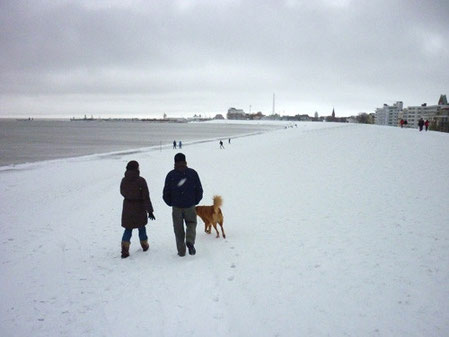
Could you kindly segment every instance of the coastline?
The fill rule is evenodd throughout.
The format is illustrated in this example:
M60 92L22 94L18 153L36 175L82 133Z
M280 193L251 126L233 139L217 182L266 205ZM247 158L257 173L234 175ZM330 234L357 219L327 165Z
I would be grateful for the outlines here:
M136 154L141 154L154 151L173 151L171 144L166 144L162 145L157 145L148 147L132 148L125 150L98 153L53 159L6 165L0 166L0 172L19 170L26 170L44 166L46 165L67 162L84 161L108 158L112 157L125 156ZM181 152L188 146L197 144L206 143L217 142L220 138L210 138L206 139L201 139L189 141L183 143L183 149L177 150ZM230 137L234 139L249 137L262 134L270 131L269 129L264 131L260 131L244 134L240 134Z
M270 122L263 123L240 121L206 121L204 122L174 123L164 123L165 128L171 128L171 125L176 128L180 128L181 135L176 134L175 137L180 137L183 141L184 146L200 142L210 142L225 138L235 138L244 137L284 127L285 122L274 123ZM153 141L154 145L146 146L142 145L138 146L134 145L116 145L116 149L109 150L105 149L99 151L95 149L95 143L91 144L92 150L83 150L79 153L66 156L67 152L62 152L60 157L45 158L34 160L24 160L11 163L0 164L0 171L18 169L30 168L40 162L50 162L78 158L82 159L92 157L118 155L129 152L140 152L144 151L171 148L172 141L158 142ZM205 126L220 126L222 136L210 137L205 137L200 134L193 136L188 129L184 129L184 125L188 126L187 124L200 127ZM158 127L159 123L147 122L126 121L126 122L117 121L111 124L116 128L123 123L128 127L139 126L138 132L134 138L142 137L145 130L145 124L151 124L151 127ZM102 121L93 121L85 122L75 123L81 128L89 128L95 135L95 125L103 126ZM235 126L243 126L248 127L248 130L240 131L236 130L227 132L225 128L226 125ZM36 125L37 121L16 121L10 118L8 123L25 123L28 127L28 123ZM66 120L60 120L48 119L47 122L57 122L70 123ZM188 138L185 141L182 136L182 132L189 132ZM40 153L38 148L33 153ZM130 142L130 136L128 135L127 141ZM35 142L29 145L35 147ZM255 131L248 131L251 127ZM1 151L6 151L5 146ZM119 144L121 138L117 138ZM129 132L133 133L131 128ZM140 137L139 132L142 134ZM112 125L107 123L106 125Z

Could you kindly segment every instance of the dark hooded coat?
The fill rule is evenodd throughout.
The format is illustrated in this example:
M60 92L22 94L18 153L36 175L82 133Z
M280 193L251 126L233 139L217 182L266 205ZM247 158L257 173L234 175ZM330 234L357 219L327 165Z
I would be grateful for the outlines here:
M138 228L144 226L148 223L148 217L147 213L152 213L153 209L146 181L140 174L139 170L132 169L134 170L127 170L124 177L121 182L120 189L121 195L124 197L122 213L122 219L121 223L122 227L129 229Z
M173 206L179 208L188 208L197 205L201 200L203 196L203 191L199 176L195 170L187 167L186 162L175 162L175 169L169 172L166 177L163 192L163 199L168 206Z

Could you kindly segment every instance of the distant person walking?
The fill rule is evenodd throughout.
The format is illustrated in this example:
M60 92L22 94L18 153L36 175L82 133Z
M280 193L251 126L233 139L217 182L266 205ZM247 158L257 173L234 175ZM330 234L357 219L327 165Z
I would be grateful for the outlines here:
M228 144L231 144L231 138L228 139Z
M423 129L424 123L425 123L423 119L424 118L420 118L418 122L419 130L420 131L424 130Z
M177 249L179 257L185 256L187 246L190 255L196 255L195 243L196 235L197 217L195 207L201 200L203 195L203 191L200 179L198 173L193 169L187 167L186 156L182 153L177 153L174 158L174 169L167 174L163 190L163 199L168 206L172 207L172 217Z
M125 228L121 244L121 257L125 258L129 256L130 239L131 239L133 228L138 228L141 246L144 252L149 249L148 239L145 226L148 222L148 218L155 220L153 207L151 202L146 180L140 176L138 161L130 161L127 165L125 175L120 184L120 194L124 197L121 222L121 226Z
M179 149L182 149L182 141L179 141Z
M176 149L177 148L177 144L175 139L173 142L173 149Z
M405 122L404 119L401 119L400 122L400 127L403 128Z
M220 147L220 149L224 149L223 141L221 140L219 141Z
M429 123L430 125L429 120L427 120L424 122L425 130L426 131L428 131L429 125Z

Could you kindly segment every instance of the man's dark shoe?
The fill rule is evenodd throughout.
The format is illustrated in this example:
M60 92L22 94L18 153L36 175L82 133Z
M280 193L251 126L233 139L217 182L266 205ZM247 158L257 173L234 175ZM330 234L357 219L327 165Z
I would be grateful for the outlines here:
M189 242L186 243L186 244L188 248L189 252L190 255L194 255L196 254L196 250L193 244Z

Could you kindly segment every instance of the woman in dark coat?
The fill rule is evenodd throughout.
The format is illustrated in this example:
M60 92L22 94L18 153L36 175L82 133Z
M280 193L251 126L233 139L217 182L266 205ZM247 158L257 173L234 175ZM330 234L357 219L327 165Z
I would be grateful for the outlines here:
M147 251L149 247L145 226L148 222L148 218L155 220L153 213L153 209L146 181L143 177L140 177L139 166L138 161L130 161L127 165L125 175L121 182L120 189L121 195L124 197L121 224L125 229L122 239L121 248L122 248L121 257L125 258L129 256L129 247L133 229L138 227L140 242L143 250Z

